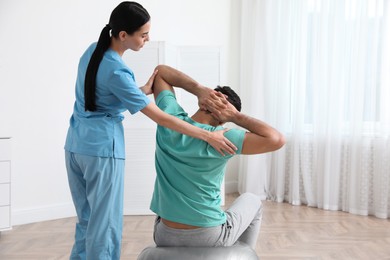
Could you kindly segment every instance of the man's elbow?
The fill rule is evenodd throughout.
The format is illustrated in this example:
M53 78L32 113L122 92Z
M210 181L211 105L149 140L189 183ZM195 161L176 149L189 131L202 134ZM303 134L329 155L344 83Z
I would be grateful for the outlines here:
M284 146L285 142L286 142L284 136L280 133L277 131L272 131L266 136L261 136L251 133L247 133L247 136L244 142L242 150L242 154L260 154L270 152L272 152L279 149Z
M284 135L278 132L274 134L271 138L271 142L274 149L275 150L277 150L281 148L285 145L285 139Z

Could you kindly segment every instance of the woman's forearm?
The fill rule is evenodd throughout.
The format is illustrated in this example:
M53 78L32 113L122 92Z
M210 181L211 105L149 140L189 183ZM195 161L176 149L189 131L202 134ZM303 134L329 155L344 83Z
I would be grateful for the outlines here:
M181 133L204 141L208 143L217 151L222 155L226 153L231 154L235 154L235 150L237 149L234 144L225 137L223 133L228 130L221 130L213 132L210 132L192 125L186 122L164 112L159 109L154 103L151 103L141 110L142 114L143 113L154 121L161 126L169 128L173 130Z
M194 126L169 114L165 113L158 108L155 104L152 103L142 110L143 113L150 118L159 125L169 128L173 130L192 137L208 142L210 137L210 132L200 128Z
M190 124L186 122L168 114L166 114L163 119L161 117L158 123L159 125L173 130L192 137L202 140L206 142L209 142L211 133L210 132L203 129Z

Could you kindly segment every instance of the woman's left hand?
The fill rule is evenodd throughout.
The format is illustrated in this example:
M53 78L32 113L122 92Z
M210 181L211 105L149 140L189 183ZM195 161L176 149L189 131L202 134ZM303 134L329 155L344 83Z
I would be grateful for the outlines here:
M157 76L158 70L155 70L147 82L144 86L140 88L143 93L147 95L152 94L153 92L153 84L156 74Z

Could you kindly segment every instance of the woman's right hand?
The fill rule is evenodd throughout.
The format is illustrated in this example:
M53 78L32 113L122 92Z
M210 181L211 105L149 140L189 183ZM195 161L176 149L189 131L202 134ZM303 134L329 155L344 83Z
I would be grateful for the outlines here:
M216 150L222 155L224 156L227 154L234 155L237 148L231 141L224 136L224 133L230 129L222 129L224 130L220 130L213 132L209 132L209 136L207 140L205 141L208 143Z

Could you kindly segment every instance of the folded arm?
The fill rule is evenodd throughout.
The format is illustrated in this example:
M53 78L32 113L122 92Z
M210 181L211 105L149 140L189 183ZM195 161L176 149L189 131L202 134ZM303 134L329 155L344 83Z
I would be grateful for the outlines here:
M274 151L280 148L285 144L285 140L283 135L278 131L266 123L260 120L244 114L236 110L234 106L229 103L226 109L219 112L219 114L213 114L217 119L223 122L232 122L248 131L245 135L242 151L242 154L257 154L269 152Z
M257 154L269 152L277 150L281 148L285 144L285 140L283 135L275 129L262 121L240 113L233 122L238 125L250 131L246 133L243 145L242 154Z

